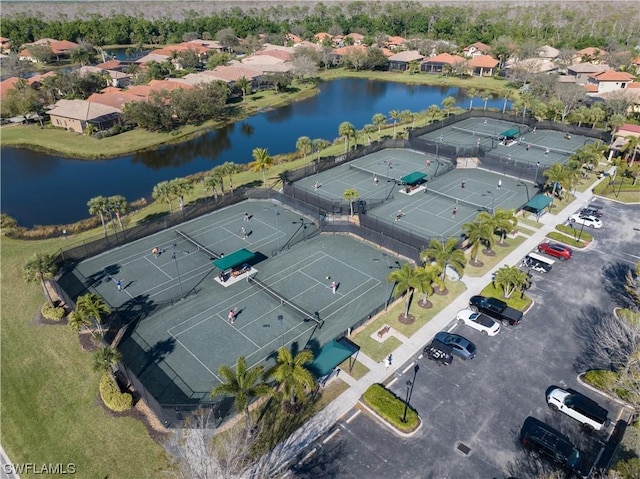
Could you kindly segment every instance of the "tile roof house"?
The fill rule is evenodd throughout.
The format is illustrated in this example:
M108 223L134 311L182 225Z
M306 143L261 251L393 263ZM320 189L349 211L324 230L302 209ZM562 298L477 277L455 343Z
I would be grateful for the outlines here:
M105 70L121 70L125 66L127 65L119 60L112 59L102 63L95 65L95 67Z
M510 62L504 68L508 70L512 69L516 70L520 68L525 69L532 73L544 73L549 74L557 71L559 67L557 64L549 60L538 58L528 58L520 61Z
M384 46L392 50L397 50L405 46L406 40L405 38L398 36L389 36L386 41Z
M347 34L345 38L351 38L353 41L354 46L355 45L361 45L364 38L364 35L363 35L359 33L354 33Z
M109 84L115 87L122 88L127 87L130 83L131 79L130 75L129 75L117 70L109 70L100 68L93 66L83 66L78 70L80 75L83 75L89 73L104 74L109 76Z
M500 62L489 55L481 55L479 56L475 56L468 61L468 64L471 70L471 74L477 76L493 76L499 63Z
M325 32L319 32L314 35L314 37L316 40L316 42L320 43L324 42L328 37L328 40L332 41L333 37L329 34Z
M0 101L5 101L8 97L9 91L15 88L16 83L21 79L17 77L10 77L0 82Z
M143 65L152 62L156 62L161 63L166 61L170 59L170 55L160 54L152 52L136 60L135 63Z
M458 63L465 62L465 58L461 57L457 55L452 55L448 53L441 53L441 54L431 57L423 61L421 65L421 71L428 73L441 73L445 72L448 67L451 67Z
M580 63L584 62L599 63L604 60L605 56L607 55L607 51L599 48L593 47L587 47L576 52L573 58L573 63Z
M107 129L113 126L119 122L121 118L121 113L119 109L109 106L83 100L67 100L63 99L58 101L53 108L48 112L50 117L51 124L77 133L84 133L88 125L93 126L99 130Z
M125 104L135 101L145 101L145 98L133 94L126 91L121 91L113 87L108 87L113 90L107 91L102 91L99 93L95 93L90 96L87 101L115 108L121 111Z
M567 74L570 75L575 76L575 82L578 84L584 84L588 83L590 75L600 73L611 69L608 65L604 64L595 64L586 62L572 65L567 67Z
M54 55L59 59L62 57L69 57L72 51L80 47L77 43L66 40L57 40L48 38L44 38L34 42L28 43L23 45L23 49L19 54L20 59L29 60L33 62L37 62L37 59L33 57L29 50L29 46L38 45L49 45Z
M552 60L556 59L560 54L559 50L548 45L546 45L541 47L538 51L538 57L541 58L545 59Z
M10 39L5 37L0 37L0 53L8 53L10 50Z
M620 152L622 149L629 141L627 137L633 136L634 137L640 137L640 125L624 124L619 126L613 134L612 142L610 146L611 149ZM640 146L638 149L638 153L640 153Z
M351 52L358 51L362 52L366 54L368 50L366 46L362 45L354 45L352 46L348 46L342 47L335 49L331 52L331 60L334 64L338 64L342 61L342 57Z
M217 67L213 70L206 72L208 76L217 80L222 81L232 86L240 79L243 77L252 82L252 89L258 89L260 80L263 75L262 71L257 70L251 67L240 64L236 65L226 66L221 66Z
M463 49L463 55L470 58L482 55L486 55L491 51L491 47L481 42L477 42L468 46Z
M398 70L405 71L409 69L409 64L413 62L419 63L424 59L424 55L420 54L420 52L416 50L409 51L404 51L391 55L393 56L388 57L389 61L389 70Z
M620 72L613 70L608 70L603 72L592 74L588 76L588 82L586 86L596 86L597 90L597 93L604 93L616 90L625 89L629 83L633 82L634 76L625 72Z

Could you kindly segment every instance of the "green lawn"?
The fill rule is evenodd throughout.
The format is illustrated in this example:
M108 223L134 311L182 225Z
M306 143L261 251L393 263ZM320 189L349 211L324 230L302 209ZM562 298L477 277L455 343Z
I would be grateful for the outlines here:
M522 299L519 293L513 293L510 298L505 298L503 295L503 290L496 288L491 282L481 291L480 295L498 298L507 303L511 307L521 311L525 311L533 301L529 298L526 294Z
M348 374L355 379L358 380L365 376L370 370L362 363L356 360L353 360L353 356L339 365L339 367L343 372Z
M52 252L62 244L62 240L55 240L26 242L2 238L0 245L2 249L2 334L0 339L2 368L1 411L0 423L2 435L0 441L13 462L52 463L75 463L78 477L105 478L157 477L160 470L167 467L163 449L150 438L144 425L136 419L110 416L100 404L97 389L100 375L91 371L91 354L82 351L76 334L65 326L45 326L34 323L34 315L45 299L42 290L38 284L26 285L22 279L22 266L34 252Z

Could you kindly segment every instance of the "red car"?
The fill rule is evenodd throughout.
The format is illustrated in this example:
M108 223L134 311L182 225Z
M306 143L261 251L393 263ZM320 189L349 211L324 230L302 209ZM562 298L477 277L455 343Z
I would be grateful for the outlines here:
M569 247L556 243L547 242L545 243L541 243L537 248L539 252L555 257L563 261L572 258L572 251Z

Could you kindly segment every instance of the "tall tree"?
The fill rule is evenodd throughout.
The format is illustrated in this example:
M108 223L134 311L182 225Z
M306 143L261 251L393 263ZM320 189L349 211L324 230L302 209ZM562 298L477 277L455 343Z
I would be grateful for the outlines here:
M303 399L306 393L312 390L316 385L316 381L313 375L307 366L313 361L314 355L312 351L307 349L300 351L295 354L290 350L286 348L280 348L277 353L276 364L266 372L265 377L269 379L274 379L278 385L278 389L288 401L291 412L295 406L297 401Z
M396 128L397 122L401 115L401 112L397 110L392 110L389 112L389 116L393 121L393 136L395 139L396 135Z
M93 355L93 360L92 369L97 372L107 373L111 375L113 373L113 369L118 363L122 357L119 351L114 346L103 346L96 350Z
M68 324L71 329L76 332L80 332L80 330L84 328L90 331L89 327L91 324L90 320L76 310L69 315Z
M420 305L424 307L429 307L431 303L429 301L428 297L434 293L433 284L439 279L442 272L440 266L434 263L429 264L425 264L422 268L421 282L418 288L423 295L423 299L420 301Z
M211 396L215 396L220 395L233 397L236 410L243 412L246 420L247 429L253 428L253 421L250 414L249 405L253 399L269 395L271 388L261 380L265 371L263 365L257 365L252 368L248 368L245 356L240 356L237 361L235 370L226 365L219 366L218 372L223 382L215 386L211 392Z
M624 137L626 143L622 146L621 150L625 155L627 159L629 167L633 167L636 157L637 153L640 148L640 137L638 136L629 135Z
M556 195L558 185L566 184L568 177L567 171L564 165L558 163L553 165L545 171L543 171L543 175L547 178L547 183L552 185L552 198Z
M458 246L458 238L452 237L445 242L435 239L431 240L428 247L421 252L421 260L426 263L434 261L442 268L441 278L444 280L446 275L446 267L449 266L455 270L461 278L467 261L463 252Z
M353 203L359 196L359 195L358 191L354 188L348 188L343 192L343 196L345 200L349 201L350 207L350 215L353 216L354 214L354 210Z
M493 216L493 222L496 230L500 232L501 236L500 240L500 244L504 244L505 239L507 234L511 233L516 229L518 222L514 209L509 210L505 210L501 208L497 208Z
M37 253L24 265L23 270L24 277L27 283L40 282L47 300L49 304L53 304L51 296L46 285L47 281L54 279L58 271L58 267L55 261L55 257L52 255L41 253Z
M122 215L124 215L128 212L129 208L129 204L124 196L119 195L115 195L107 198L107 209L115 214L121 230L122 231L124 230L122 220Z
M205 196L207 196L207 192L210 188L214 196L215 201L219 200L218 199L218 192L217 187L220 182L220 178L216 176L213 176L210 171L209 173L203 180L203 184L205 192Z
M100 296L94 293L88 293L79 297L76 302L76 310L79 315L85 318L94 320L96 326L101 336L103 333L103 326L102 315L111 313L111 309Z
M395 269L388 274L387 281L395 284L393 293L394 297L405 295L405 307L403 315L406 320L409 315L409 310L414 291L422 287L424 282L427 280L425 270L421 268L417 268L405 262L399 269Z
M267 186L266 181L266 172L273 164L274 160L269 154L267 149L263 148L256 148L251 152L254 159L250 166L254 172L261 171L263 175L263 185L266 189Z
M529 277L526 273L516 266L504 266L496 271L494 282L496 286L502 289L505 298L510 298L513 293L514 292L528 287L530 283Z
M320 152L330 146L330 142L324 139L320 138L312 140L312 146L313 150L317 155L316 159L319 160L320 158Z
M441 103L443 107L446 111L447 113L447 117L449 117L451 109L455 106L456 101L455 97L451 96L447 96L449 97L444 98Z
M345 138L345 155L349 150L349 139L355 135L355 127L349 122L342 122L339 126L338 132L340 136Z
M303 158L306 163L306 155L310 153L312 149L312 144L311 139L307 136L299 137L296 143L296 150L303 154Z
M485 212L483 212L485 216L480 216L482 213L478 215L474 221L463 224L462 228L467 238L468 243L471 248L470 250L473 262L477 263L480 249L483 243L486 242L488 236L493 236L493 225L490 220L491 218L489 214Z
M184 198L187 194L191 192L193 188L193 184L185 178L176 178L176 179L169 181L170 187L174 196L178 197L179 201L179 207L182 211L184 207Z
M172 213L172 200L176 198L173 190L169 181L162 181L154 186L152 192L152 196L155 200L160 201L166 201L168 204L170 209L170 213Z
M434 122L435 121L435 117L440 113L440 109L438 105L432 104L434 105L429 106L426 113L429 124Z
M380 141L381 135L381 129L384 124L386 124L386 118L384 114L380 113L377 113L373 115L372 120L373 124L377 126L378 128L378 141Z
M86 203L89 208L89 214L92 216L99 216L102 224L102 229L104 232L104 237L107 238L107 224L104 219L104 215L106 212L109 204L109 200L103 196L97 196L94 198L92 198Z
M233 194L233 176L239 172L239 168L237 164L233 162L226 162L221 165L221 172L222 170L227 177L228 175L229 183L229 189Z
M235 83L235 86L241 90L243 98L243 102L245 101L246 97L248 91L251 86L251 81L249 80L244 76L240 77Z

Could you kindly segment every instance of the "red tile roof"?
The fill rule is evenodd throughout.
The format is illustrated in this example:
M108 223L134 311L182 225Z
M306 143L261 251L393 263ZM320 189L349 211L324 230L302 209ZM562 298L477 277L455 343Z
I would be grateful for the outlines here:
M353 45L351 46L347 46L339 48L334 50L333 53L340 56L344 55L350 52L351 51L359 51L366 52L368 48L362 45Z
M87 100L87 101L104 105L120 109L127 103L134 101L144 101L144 98L126 91L118 91L114 92L98 93L92 94Z
M96 67L101 69L108 70L113 70L118 68L122 66L123 64L121 61L113 59L114 60L109 60L105 62L97 64Z
M21 79L17 77L11 77L1 82L0 83L0 100L6 100L8 96L9 91L15 88L15 84Z
M441 53L441 54L428 58L424 63L442 63L451 65L457 63L465 61L465 59L457 55L452 55L448 53Z
M605 81L606 82L610 81L613 82L627 82L632 80L636 77L628 73L624 72L620 72L613 70L608 70L603 72L591 75L588 76L595 79L599 82Z
M55 77L56 73L52 71L50 71L43 74L41 74L35 75L27 79L27 84L32 85L35 83L40 83L44 78L51 77Z
M291 61L294 56L290 53L282 50L271 49L269 50L261 50L256 52L255 55L265 55L273 57L285 61Z
M489 55L481 55L472 58L469 62L469 65L473 67L484 68L495 68L500 62Z

